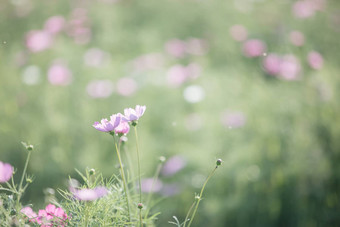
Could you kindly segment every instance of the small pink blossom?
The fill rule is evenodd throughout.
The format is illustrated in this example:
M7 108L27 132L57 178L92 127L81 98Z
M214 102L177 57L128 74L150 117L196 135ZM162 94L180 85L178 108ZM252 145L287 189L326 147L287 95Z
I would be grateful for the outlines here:
M100 186L93 189L78 189L80 190L74 189L72 192L75 197L76 198L83 201L92 201L107 195L108 194L108 190L104 187Z
M169 158L164 165L161 171L162 175L167 176L171 176L173 175L182 169L186 166L186 161L180 156L174 156L170 158Z
M157 179L155 182L153 178L145 178L147 179L142 179L141 184L141 188L142 192L146 193L150 193L150 192L154 193L155 192L159 192L161 190L163 183L159 180Z
M131 108L128 108L124 109L124 113L123 120L129 122L137 121L144 113L146 109L146 106L144 106L136 105L135 109Z
M263 54L266 50L266 46L264 42L260 40L256 39L249 39L251 40L247 40L243 45L243 52L246 57L257 57L263 55Z
M32 52L39 52L44 50L48 48L52 45L52 36L47 32L43 30L31 30L26 36L26 45L28 49Z
M23 208L22 208L20 212L27 216L29 220L29 222L36 222L36 219L38 216L32 209L31 207L25 207Z
M42 226L40 227L48 227L57 226L62 227L66 224L65 222L68 217L64 210L63 209L58 207L58 208L54 205L52 204L48 204L44 210L39 210L38 215L35 219L36 222Z
M247 38L247 34L248 36L246 28L242 25L233 25L230 29L230 31L229 29L230 34L234 40L241 42L241 41L245 41Z
M293 31L291 32L290 33L289 38L291 43L296 46L302 46L304 44L305 40L305 38L302 32L298 31Z
M13 168L10 164L6 163L4 163L0 161L0 183L2 183L6 182L11 179L11 178L13 174Z
M276 75L280 72L281 58L281 57L276 54L269 54L264 58L263 63L264 70L269 74L272 75Z
M322 68L323 66L323 62L324 62L323 58L321 54L315 51L312 51L308 53L308 62L311 68L316 69L314 70L318 70Z
M286 55L284 56L283 57L280 66L280 70L279 74L280 78L287 80L294 80L298 79L299 75L301 71L301 67L300 63L297 58L293 55Z
M169 85L173 87L178 87L185 82L190 79L195 79L199 77L201 73L202 70L200 66L196 63L191 63L187 66L179 65L179 64L172 66L167 72L167 80Z
M106 98L110 96L113 92L114 87L112 82L108 80L96 80L92 81L88 84L86 89L88 94L93 98Z
M118 80L116 90L117 88L117 93L123 96L130 96L134 94L137 90L137 83L134 79L126 77L125 77Z
M64 17L60 16L53 16L49 18L48 19L45 23L44 27L45 31L49 32L51 34L55 34L59 33L63 29L65 25L65 21Z
M315 13L316 8L315 7L314 3L310 0L301 0L296 2L295 2L292 7L293 15L298 18L304 19L305 18L312 17Z
M186 45L185 41L184 41L177 39L171 39L173 40L169 40L165 45L165 51L172 56L177 58L181 58L185 56L186 52Z
M129 132L130 128L129 124L127 123L129 122L122 121L121 122L114 130L116 134L127 134Z
M95 122L93 125L94 128L100 131L105 132L110 132L117 128L120 123L122 118L120 114L114 114L110 116L110 121L106 119L102 119L100 123L99 122Z
M49 68L48 73L48 78L49 82L53 85L67 86L68 85L72 82L72 73L69 68L65 65L61 63L55 63Z

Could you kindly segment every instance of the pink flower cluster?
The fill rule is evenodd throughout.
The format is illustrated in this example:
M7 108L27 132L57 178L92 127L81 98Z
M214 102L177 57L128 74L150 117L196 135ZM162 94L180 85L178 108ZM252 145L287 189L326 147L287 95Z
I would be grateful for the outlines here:
M276 54L269 54L265 59L264 57L263 64L264 70L269 74L287 80L297 80L301 71L301 67L300 63L296 57L292 55L288 55L280 56Z
M37 214L33 211L31 207L25 207L21 209L21 213L25 214L28 218L29 222L38 224L42 227L47 227L58 226L62 227L66 224L66 220L69 218L63 209L52 204L48 204L44 210L39 210L38 214Z
M6 163L4 163L0 161L0 183L2 183L6 182L12 177L13 173L13 168L10 164Z
M105 132L109 132L109 133L113 132L117 134L126 134L128 133L130 129L129 122L134 122L135 124L144 113L146 109L146 106L144 106L136 105L135 109L131 108L128 108L124 109L124 115L120 113L114 114L110 116L110 120L106 119L102 119L101 122L95 122L93 125L94 128L100 131Z
M172 39L165 43L165 51L170 55L177 58L182 58L186 56L187 54L194 55L203 55L207 52L208 48L208 45L206 41L202 39L195 38L191 38L186 41L178 39Z

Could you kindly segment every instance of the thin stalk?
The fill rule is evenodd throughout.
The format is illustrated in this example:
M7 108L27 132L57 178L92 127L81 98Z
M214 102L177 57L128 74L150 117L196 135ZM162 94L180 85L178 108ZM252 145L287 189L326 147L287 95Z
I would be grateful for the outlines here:
M185 227L189 216L195 204L196 204L196 200L195 200L189 209L187 214L185 218L183 227Z
M124 189L126 196L126 200L128 211L129 218L129 222L131 221L130 210L129 199L129 195L127 190L127 186L125 178L125 176L122 163L119 150L117 146L117 144L115 138L114 138L115 146L117 154L119 161L121 174L123 182ZM114 135L112 136L114 137Z
M131 178L132 180L133 188L136 189L136 185L135 181L134 170L132 163L130 154L129 153L125 148L125 146L123 146L124 152L127 160L130 171Z
M138 171L139 187L139 202L142 203L142 199L141 184L140 163L139 147L138 140L137 129L135 125L134 128L134 129L136 141L136 149L137 153L138 165Z
M205 182L204 183L202 188L197 202L194 210L192 216L188 225L188 227L190 227L191 224L195 216L197 209L202 198L203 192L206 185L209 180L214 173L215 171L218 167L217 165L209 175Z
M142 213L140 208L139 210L140 222L140 226L143 227Z
M18 189L17 205L18 203L19 205L20 198L21 200L22 192L22 188L23 180L24 180L28 165L30 157L32 150L28 150L28 154L25 164L22 176L20 182Z
M145 218L147 218L147 216L149 212L150 208L149 204L151 200L151 198L153 194L153 190L155 182L157 181L160 173L161 168L163 163L159 163L158 165L155 173L153 179L151 186L150 192L149 192L146 204L149 208L144 217Z

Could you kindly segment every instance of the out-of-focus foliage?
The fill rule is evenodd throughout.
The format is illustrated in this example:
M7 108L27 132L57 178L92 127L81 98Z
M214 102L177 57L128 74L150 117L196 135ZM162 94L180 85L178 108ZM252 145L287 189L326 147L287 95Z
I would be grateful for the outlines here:
M44 207L44 188L66 188L67 176L77 177L74 168L81 169L87 167L99 169L106 176L112 176L112 166L118 164L110 137L92 128L93 122L137 104L147 105L147 111L138 124L143 176L148 178L153 176L159 156L176 157L175 161L162 171L158 191L165 198L154 209L162 212L156 224L164 227L174 214L182 220L217 157L224 160L223 166L209 182L193 225L200 226L340 226L340 93L339 66L340 50L340 2L328 0L238 0L230 1L184 0L148 0L144 1L126 0L78 1L7 0L0 3L0 160L10 163L20 172L24 162L20 141L28 141L36 146L28 171L36 176L24 197L25 202ZM136 164L134 138L130 132L126 150ZM179 161L182 168L172 169Z

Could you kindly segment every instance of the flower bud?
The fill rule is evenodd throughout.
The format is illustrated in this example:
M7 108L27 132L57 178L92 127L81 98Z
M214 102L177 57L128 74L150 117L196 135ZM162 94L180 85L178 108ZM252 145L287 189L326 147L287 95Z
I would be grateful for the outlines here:
M138 203L137 207L139 208L137 209L142 209L143 208L143 204L142 203Z
M216 165L219 166L222 164L222 159L218 159L216 162Z
M139 121L134 121L130 124L135 127L136 125L137 127L138 122Z
M90 177L91 176L95 174L95 168L94 170L93 168L89 170Z
M162 163L163 163L167 160L166 159L164 156L160 156L159 158L159 162Z

